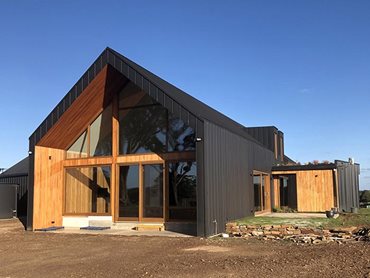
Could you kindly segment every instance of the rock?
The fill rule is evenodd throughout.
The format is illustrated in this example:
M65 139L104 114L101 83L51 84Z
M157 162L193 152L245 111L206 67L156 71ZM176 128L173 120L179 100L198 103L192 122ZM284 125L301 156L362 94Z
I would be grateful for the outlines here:
M250 233L254 236L263 236L264 232L260 231L253 231Z

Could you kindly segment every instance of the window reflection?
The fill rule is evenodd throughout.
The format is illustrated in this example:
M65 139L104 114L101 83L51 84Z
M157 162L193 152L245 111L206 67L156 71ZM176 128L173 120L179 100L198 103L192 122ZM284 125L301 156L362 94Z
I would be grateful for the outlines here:
M183 220L196 220L196 162L173 162L168 164L169 172L169 215L170 219Z

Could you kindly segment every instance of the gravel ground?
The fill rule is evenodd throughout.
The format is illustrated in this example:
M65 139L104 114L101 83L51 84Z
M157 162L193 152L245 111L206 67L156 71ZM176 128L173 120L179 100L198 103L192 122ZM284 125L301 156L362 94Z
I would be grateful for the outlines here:
M360 242L339 245L334 243L315 245L298 245L288 242L274 242L260 241L253 239L217 239L120 236L104 235L85 235L73 234L25 232L16 220L0 221L0 277L342 277L370 277L370 243Z

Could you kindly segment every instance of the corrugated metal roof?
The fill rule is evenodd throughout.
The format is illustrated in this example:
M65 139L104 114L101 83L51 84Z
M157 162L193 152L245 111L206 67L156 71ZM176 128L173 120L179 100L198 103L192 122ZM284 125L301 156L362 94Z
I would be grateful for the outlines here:
M3 178L12 176L27 175L29 170L28 163L28 157L26 157L2 173L0 174L0 178Z

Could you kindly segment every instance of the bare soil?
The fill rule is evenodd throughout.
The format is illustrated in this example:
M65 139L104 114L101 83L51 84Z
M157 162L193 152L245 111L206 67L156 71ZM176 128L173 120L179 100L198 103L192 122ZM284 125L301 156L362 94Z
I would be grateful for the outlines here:
M331 243L318 245L298 245L288 242L281 242L261 241L253 239L217 239L181 238L92 235L26 232L16 219L8 221L0 221L0 277L370 277L370 243L363 242L342 244Z

